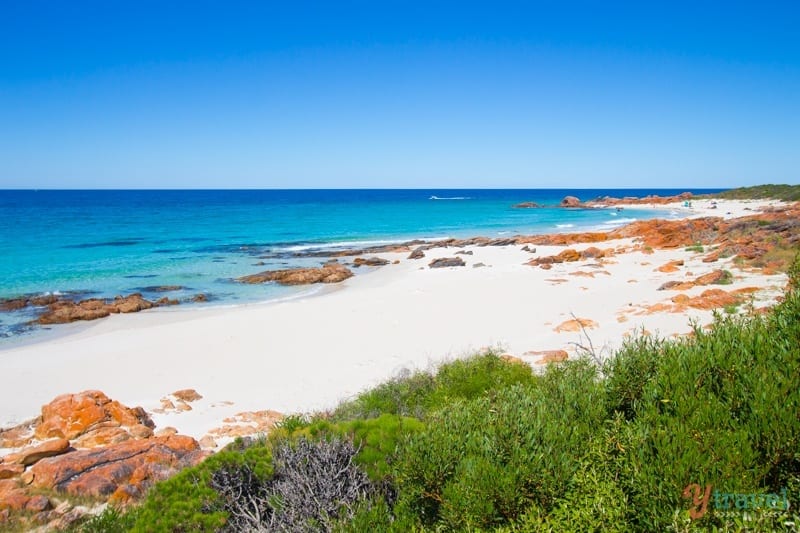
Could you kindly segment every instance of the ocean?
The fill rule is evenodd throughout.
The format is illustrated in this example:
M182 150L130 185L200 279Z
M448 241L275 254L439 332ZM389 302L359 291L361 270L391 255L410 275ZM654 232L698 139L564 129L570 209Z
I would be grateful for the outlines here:
M149 300L166 296L187 302L197 294L207 295L207 303L182 305L229 305L295 296L316 288L281 287L270 284L253 286L236 283L232 278L269 269L320 264L325 259L295 256L299 252L426 239L479 236L496 237L506 235L608 229L638 219L675 216L667 211L636 209L614 210L516 209L511 206L527 200L555 207L566 194L585 200L608 195L617 197L678 194L684 190L647 189L539 190L407 190L0 190L0 299L35 294L69 294L76 298L107 297L140 291ZM10 338L37 333L27 324L36 314L31 308L10 312L0 312L0 345ZM166 293L157 291L157 287L176 286L181 288ZM696 194L719 191L697 189Z

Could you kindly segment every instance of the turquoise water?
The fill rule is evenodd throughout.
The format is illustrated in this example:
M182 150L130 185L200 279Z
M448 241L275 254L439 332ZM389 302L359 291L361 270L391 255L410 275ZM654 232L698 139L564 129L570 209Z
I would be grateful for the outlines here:
M309 250L404 241L408 239L526 234L611 228L631 221L670 213L628 209L618 213L612 210L512 209L513 204L524 201L555 205L568 193L586 200L604 195L621 196L679 193L671 190L317 190L195 191L0 191L0 299L30 294L75 292L77 297L107 297L139 291L149 298L168 296L185 300L198 293L208 294L211 304L235 304L291 295L302 289L277 287L273 285L248 286L232 282L232 278L268 269L318 264L325 259L294 257L297 253ZM32 310L0 314L0 337L14 336L28 330L22 325L32 318ZM149 287L177 284L186 288L171 293L154 293Z

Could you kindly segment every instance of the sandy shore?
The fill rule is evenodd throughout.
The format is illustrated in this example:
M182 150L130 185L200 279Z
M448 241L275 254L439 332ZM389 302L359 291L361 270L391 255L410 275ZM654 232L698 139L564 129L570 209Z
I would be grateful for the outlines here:
M647 307L669 301L675 292L656 290L670 280L685 281L720 268L734 272L733 284L723 287L727 291L748 287L759 288L752 295L756 308L772 303L785 284L786 276L744 272L731 267L731 258L703 264L702 254L684 250L629 251L631 240L602 242L599 247L618 251L612 258L555 264L549 271L524 264L534 257L558 254L565 246L537 246L535 255L518 246L465 248L466 266L430 270L428 263L436 257L454 257L455 248L438 248L427 251L425 259L409 260L405 254L378 254L392 261L400 261L345 281L314 296L281 302L220 309L189 309L114 316L77 329L74 334L0 351L0 428L37 416L40 407L59 394L97 388L128 406L140 405L152 413L158 427L171 426L198 439L224 424L222 420L240 412L270 409L286 413L324 409L406 369L423 368L491 345L535 365L538 357L526 352L541 350L565 350L574 357L577 343L584 342L580 332L557 330L561 324L577 316L597 323L588 332L595 347L607 354L637 328L663 336L689 333L691 319L707 325L712 319L711 311L648 312ZM653 206L659 209L674 209L685 217L710 216L742 217L779 202L762 201L719 201L713 210L710 200L694 200L690 210L681 204ZM170 392L191 387L204 396L187 411L155 412ZM685 262L676 272L659 272L656 267L677 259ZM685 292L690 298L710 287L696 287ZM592 245L574 245L578 252Z

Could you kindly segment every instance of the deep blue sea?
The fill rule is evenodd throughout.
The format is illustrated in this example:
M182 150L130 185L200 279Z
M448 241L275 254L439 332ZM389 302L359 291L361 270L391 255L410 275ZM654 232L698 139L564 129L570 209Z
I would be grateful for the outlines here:
M166 295L183 300L201 292L209 296L208 305L233 304L290 296L307 289L243 285L233 282L231 278L272 268L318 264L325 259L292 257L295 252L326 247L367 245L423 238L512 235L611 228L631 221L670 213L628 209L618 213L614 210L512 209L512 205L526 200L555 206L567 194L587 200L601 196L633 196L678 194L684 190L645 189L605 190L382 190L41 190L0 190L0 299L30 294L75 292L78 297L106 297L138 291L153 299ZM30 310L0 314L0 337L12 337L30 330L22 325L34 316ZM186 288L170 293L155 293L149 288L173 284ZM717 191L693 190L697 193Z

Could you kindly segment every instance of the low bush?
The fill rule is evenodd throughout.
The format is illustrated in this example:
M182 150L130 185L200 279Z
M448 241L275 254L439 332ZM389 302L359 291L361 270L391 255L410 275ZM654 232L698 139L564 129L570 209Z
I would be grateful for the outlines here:
M398 494L397 516L413 515L423 525L455 530L487 528L508 523L516 519L532 506L549 510L575 472L586 442L604 418L603 394L593 366L586 361L561 367L553 367L539 380L526 386L517 384L471 400L458 400L432 417L426 430L411 436L399 455L396 471Z
M406 374L380 385L361 394L354 400L341 404L332 414L332 420L346 420L374 418L384 414L398 415L423 419L431 412L446 405L455 400L476 398L491 390L497 390L518 383L529 383L533 378L531 370L527 365L516 364L502 359L490 351L475 356L442 364L434 374L420 371Z
M262 440L254 445L223 451L211 456L195 467L185 469L174 477L155 485L149 492L144 502L136 511L136 516L130 531L136 532L217 531L226 525L228 517L219 493L212 487L211 481L214 473L222 469L241 468L246 467L260 480L268 479L273 473L271 448Z

